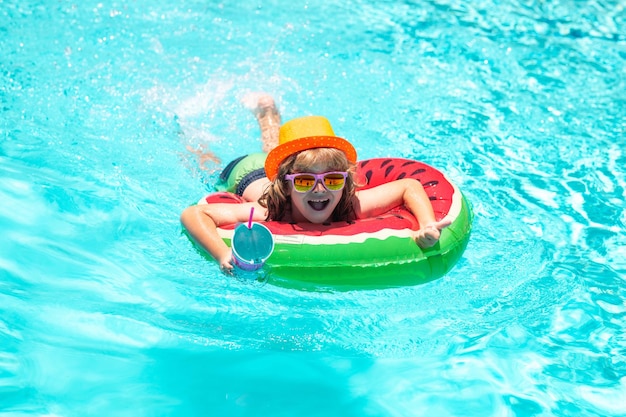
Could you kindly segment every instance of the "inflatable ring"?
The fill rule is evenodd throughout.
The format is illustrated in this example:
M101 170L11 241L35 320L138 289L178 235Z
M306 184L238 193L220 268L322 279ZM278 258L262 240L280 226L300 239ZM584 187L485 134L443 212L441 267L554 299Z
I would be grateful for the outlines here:
M381 216L348 222L335 222L323 225L307 223L263 222L275 237L275 250L266 262L270 283L285 287L307 289L318 289L329 288L341 290L396 287L421 284L444 276L460 259L468 243L473 216L467 200L460 190L439 171L428 165L414 160L395 158L377 158L359 162L357 166L357 184L366 184L358 189L365 189L402 178L414 178L421 182L433 205L436 220L451 219L451 225L443 230L437 244L430 248L420 249L411 237L412 231L419 230L419 224L413 215L403 206L395 208ZM238 196L228 193L216 193L203 198L208 203L240 203L244 201ZM232 238L235 225L217 228L220 235L229 247Z

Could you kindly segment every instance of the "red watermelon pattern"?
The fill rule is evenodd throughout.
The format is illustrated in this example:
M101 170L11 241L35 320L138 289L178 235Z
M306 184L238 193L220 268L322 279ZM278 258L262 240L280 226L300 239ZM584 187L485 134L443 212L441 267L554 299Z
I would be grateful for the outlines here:
M433 206L437 220L441 220L449 213L455 189L441 172L426 164L413 160L397 158L377 158L360 161L357 166L356 180L360 190L368 189L384 183L404 178L414 178L422 184ZM298 234L315 236L330 235L346 236L364 233L372 233L385 229L399 230L406 229L419 230L419 224L412 214L403 207L398 207L377 218L361 219L351 222L335 222L323 225L307 223L289 223L272 221L263 223L276 235L291 235ZM227 193L213 193L204 198L207 203L242 203L243 199L235 194ZM227 230L232 229L235 225L222 227Z

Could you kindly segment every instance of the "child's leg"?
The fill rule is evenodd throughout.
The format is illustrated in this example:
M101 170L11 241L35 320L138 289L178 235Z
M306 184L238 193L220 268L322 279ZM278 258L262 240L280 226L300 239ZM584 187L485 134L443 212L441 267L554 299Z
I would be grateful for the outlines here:
M268 152L278 145L278 139L281 120L280 114L275 104L274 100L269 94L263 93L252 93L242 100L245 105L254 113L260 128L261 132L262 148L264 152Z

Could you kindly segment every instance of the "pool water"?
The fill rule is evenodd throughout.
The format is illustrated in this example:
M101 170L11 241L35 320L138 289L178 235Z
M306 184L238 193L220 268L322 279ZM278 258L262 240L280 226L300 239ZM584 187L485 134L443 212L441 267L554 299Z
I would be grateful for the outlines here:
M0 416L617 416L626 414L626 25L624 1L350 1L125 2L0 0L0 353ZM306 292L243 282L226 276L196 252L181 230L179 212L211 190L219 168L241 153L260 150L255 119L240 101L251 91L267 91L275 96L285 120L312 113L328 116L337 134L352 140L361 158L395 156L418 159L446 172L472 202L475 218L471 240L462 261L444 278L416 287L366 291ZM215 150L223 162L200 165L192 150Z

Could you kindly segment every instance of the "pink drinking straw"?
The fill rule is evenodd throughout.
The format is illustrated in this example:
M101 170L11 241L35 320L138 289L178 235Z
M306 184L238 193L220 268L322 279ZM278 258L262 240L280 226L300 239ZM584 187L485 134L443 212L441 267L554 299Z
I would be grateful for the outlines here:
M252 225L253 214L254 212L254 207L251 207L251 209L248 224L248 229L251 229Z

